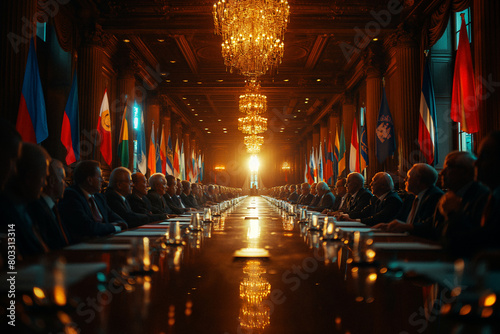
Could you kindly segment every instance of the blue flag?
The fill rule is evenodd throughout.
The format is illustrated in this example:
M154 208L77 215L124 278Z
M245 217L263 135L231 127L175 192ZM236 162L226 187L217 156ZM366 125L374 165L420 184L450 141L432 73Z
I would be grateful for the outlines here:
M144 121L144 117L143 113L139 109L140 115L139 123L136 134L137 144L137 170L146 175L147 169L147 155L145 133Z
M384 86L382 95L382 99L378 117L376 132L376 153L379 163L383 163L388 157L394 155L396 148L394 126L392 117L390 112Z

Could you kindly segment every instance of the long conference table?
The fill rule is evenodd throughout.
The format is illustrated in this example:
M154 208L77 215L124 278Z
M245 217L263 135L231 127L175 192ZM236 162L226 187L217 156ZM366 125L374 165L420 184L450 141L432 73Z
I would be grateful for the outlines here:
M322 241L321 231L310 231L307 226L274 205L263 197L251 196L213 218L211 223L203 223L203 230L188 232L184 227L182 240L169 244L161 242L169 223L152 224L107 238L99 238L52 253L38 260L20 267L17 274L16 305L16 328L23 333L219 333L445 333L464 328L483 329L484 322L464 323L446 314L456 279L456 264L449 262L441 251L430 245L429 249L417 250L390 247L377 249L375 263L358 263L353 260L350 244L339 241ZM373 239L381 245L420 241L409 236L382 234ZM421 261L426 261L428 276L415 274ZM137 260L146 257L149 267L134 271ZM414 270L407 267L411 262L418 267Z

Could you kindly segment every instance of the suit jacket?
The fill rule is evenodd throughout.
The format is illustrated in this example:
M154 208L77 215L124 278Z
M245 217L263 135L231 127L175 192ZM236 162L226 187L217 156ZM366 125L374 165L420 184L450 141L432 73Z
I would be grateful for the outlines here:
M61 218L64 222L69 234L70 243L76 243L81 242L85 237L101 236L108 235L116 231L115 226L110 223L120 222L124 223L123 219L111 210L107 204L103 195L98 193L94 194L94 198L97 206L103 218L102 223L94 221L89 204L82 190L76 184L67 188L64 193L64 197L59 201L59 210Z
M151 204L152 210L151 210L153 214L172 214L173 212L167 204L164 198L156 192L152 190L149 190L147 197L149 200Z
M167 213L155 214L152 213L152 206L150 201L147 196L140 197L133 193L127 196L127 201L134 212L147 215L149 217L149 221L152 222L167 219Z
M134 212L129 204L126 199L125 199L113 189L109 186L106 190L105 195L108 206L124 220L125 220L130 227L137 227L145 224L151 221L146 214L142 214Z
M400 209L402 205L402 201L396 192L392 191L386 195L381 202L375 195L370 200L370 204L363 209L360 213L353 213L353 215L349 214L350 218L356 219L360 218L361 222L366 225L373 226L379 223L386 223L392 221L396 216Z
M347 211L346 214L347 212L351 218L352 216L350 215L356 215L360 213L370 202L370 200L373 196L371 192L367 189L366 188L362 188L357 192L356 197L353 198L352 195L347 205Z
M412 234L421 237L429 239L436 239L436 231L434 226L435 212L437 204L443 194L442 190L435 186L432 186L425 191L421 199L417 210L413 219L413 229ZM406 221L411 210L411 207L410 210L406 216L405 222Z
M52 250L60 249L68 245L64 236L64 235L68 236L68 233L61 219L59 221L54 213L47 203L42 197L40 199L31 203L28 207L29 213L33 221L38 227L41 236L46 245Z
M306 195L301 195L298 201L298 204L305 205L310 205L311 203L315 197L313 194L310 193Z
M174 194L174 197L176 198L171 197L168 193L165 193L163 197L164 198L167 205L175 214L181 214L185 213L187 209L181 207L179 204L178 200Z
M186 207L193 208L199 208L197 204L196 205L196 200L192 194L188 195L190 196L186 195L183 191L180 196L182 201ZM193 201L194 199L194 203Z
M297 203L299 196L300 195L296 192L291 193L287 200L291 203L293 204Z
M334 204L332 208L332 211L345 211L347 210L347 206L349 201L350 195L346 193L344 196L336 196L336 199ZM342 201L343 199L343 203Z
M314 197L311 202L310 202L308 206L314 207L318 206L319 203L321 199L322 198L317 195L313 195Z
M331 191L329 191L323 195L320 199L318 206L314 207L308 207L308 210L317 211L321 212L322 211L329 208L333 207L333 205L335 201L335 197Z

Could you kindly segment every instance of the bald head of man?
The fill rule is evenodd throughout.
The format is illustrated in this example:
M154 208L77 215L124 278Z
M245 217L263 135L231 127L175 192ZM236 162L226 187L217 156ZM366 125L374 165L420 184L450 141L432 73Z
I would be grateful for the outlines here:
M384 172L381 172L377 173L373 176L371 184L370 184L372 192L375 196L379 197L390 191L394 190L394 184L392 178L388 173Z
M421 192L431 187L435 186L438 178L438 174L436 170L431 166L427 164L423 163L417 163L409 170L407 174L406 187L406 191L417 196Z

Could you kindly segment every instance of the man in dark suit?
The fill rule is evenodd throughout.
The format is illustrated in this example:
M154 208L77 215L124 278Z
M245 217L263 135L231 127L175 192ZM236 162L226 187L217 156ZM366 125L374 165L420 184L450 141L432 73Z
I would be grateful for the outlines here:
M167 186L167 182L165 176L161 173L156 173L151 175L149 179L149 184L151 188L148 193L147 197L151 203L152 207L152 214L173 214L173 212L166 202L164 198L164 194L166 193Z
M370 200L373 196L369 190L364 187L364 177L359 173L353 172L348 175L346 181L346 185L347 193L351 196L346 206L347 210L343 213L358 215L370 202Z
M290 186L290 190L291 194L288 196L287 201L293 204L297 203L299 196L299 195L296 190L297 190L297 186L296 185L292 185Z
M309 183L305 182L306 183L302 183L301 188L301 194L299 198L297 203L300 205L308 205L311 203L315 196L314 195L310 193L311 185L310 187Z
M63 196L66 185L65 179L66 177L64 166L59 160L53 159L49 165L49 173L46 184L43 189L41 194L41 198L31 203L28 209L33 221L38 227L41 237L50 250L59 249L69 245L68 233L60 217L57 204Z
M440 205L454 208L448 210L448 228L447 235L451 248L455 255L462 256L472 256L480 251L494 249L496 252L500 246L500 173L498 173L498 166L500 166L500 132L498 131L486 137L480 144L478 157L475 166L476 181L480 182L488 187L490 192L485 202L484 208L478 219L471 220L463 219L460 210L456 209L462 207L462 201L455 197L448 198Z
M138 172L131 175L133 184L132 193L126 197L129 204L132 210L137 213L142 214L148 215L150 221L152 222L156 221L163 220L170 217L166 213L156 214L152 214L152 206L150 201L147 196L148 192L147 191L148 184L145 176L142 173Z
M337 180L335 190L336 192L335 197L336 195L336 200L331 210L331 211L335 212L336 211L341 211L343 212L347 210L347 206L350 196L347 192L346 185L346 178L342 178Z
M181 183L182 187L182 191L181 196L180 194L181 199L185 205L192 208L199 209L201 208L198 204L194 196L191 196L192 188L191 184L189 181L183 180Z
M103 195L99 193L101 189L102 177L99 162L90 160L86 160L78 163L73 172L74 185L66 188L63 199L60 201L59 206L60 215L69 233L70 243L77 243L88 237L103 236L118 232L127 228L126 222L119 216L110 209Z
M318 206L314 207L310 206L307 207L307 210L316 211L322 212L324 210L332 207L335 201L335 197L331 191L327 183L325 182L319 182L316 186L316 190L318 195L320 199Z
M438 176L437 171L430 165L423 163L417 163L407 172L406 191L415 195L410 211L407 213L403 211L398 214L401 219L396 219L389 223L384 223L373 226L390 232L409 232L414 235L426 238L433 238L434 232L433 219L436 206L443 193L439 188L435 186Z
M195 184L197 183L192 183L191 186L191 192L188 197L191 201L191 202L196 204L199 208L202 208L205 204L205 202L202 195L201 194L201 185Z
M22 143L19 159L16 163L17 172L10 177L6 184L5 189L0 195L0 232L7 233L14 229L15 233L16 252L19 258L23 258L44 253L49 250L42 237L37 225L33 221L27 210L28 203L39 199L42 189L45 185L49 163L51 159L47 152L40 146L30 143Z
M342 214L339 219L347 221L359 221L364 224L371 226L375 225L379 223L392 221L396 216L402 205L402 201L398 195L394 190L394 184L391 176L388 173L380 172L375 174L370 185L374 195L370 200L370 204L358 213Z
M129 227L137 227L151 221L146 214L135 213L126 199L126 197L132 194L132 183L130 171L124 167L116 167L111 173L109 180L109 184L106 190L105 195L108 206L117 214L126 221Z
M310 191L313 196L314 196L312 200L308 205L309 206L314 207L318 206L319 203L321 199L322 198L318 195L317 190L317 183L313 183L311 186L311 190Z
M163 196L168 207L176 214L182 214L189 210L188 209L188 208L183 207L177 198L176 195L178 187L177 186L177 182L175 177L171 175L167 175L166 177L167 187L165 194Z

